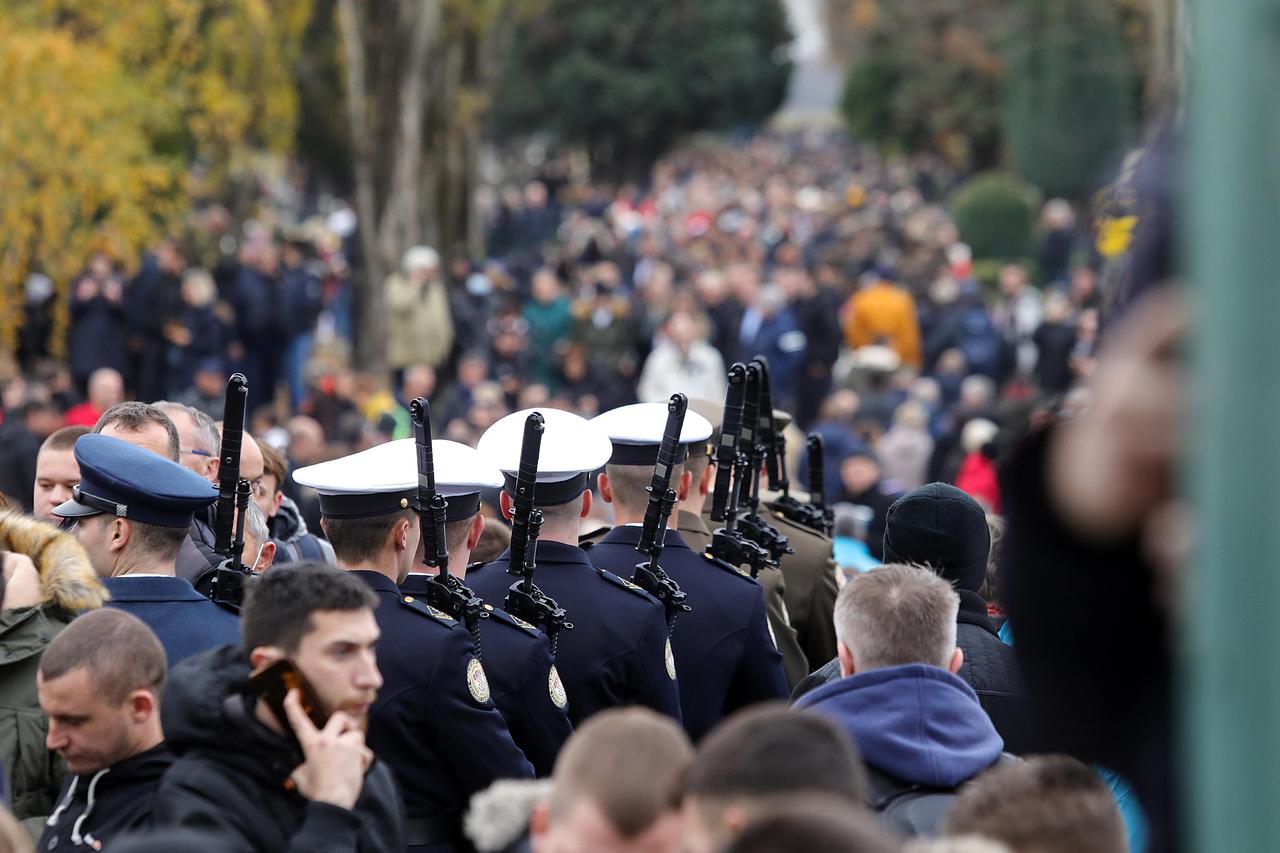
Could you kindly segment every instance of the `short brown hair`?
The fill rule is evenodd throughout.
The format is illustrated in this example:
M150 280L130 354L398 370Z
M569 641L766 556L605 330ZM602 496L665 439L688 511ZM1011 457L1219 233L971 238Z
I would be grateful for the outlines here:
M363 519L352 519L323 517L322 522L323 530L333 548L337 561L348 564L357 564L374 557L383 547L391 531L400 520L407 519L412 523L416 523L416 516L410 509L394 513Z
M979 835L1007 844L1016 853L1071 853L1086 850L1092 853L1124 853L1128 850L1126 829L1111 791L1097 772L1074 758L1059 755L1033 757L1021 762L1001 765L986 772L963 787L943 822L947 835Z
M132 542L137 554L150 556L161 562L169 562L177 558L188 535L188 527L177 528L143 523L129 518ZM109 519L113 516L103 516Z
M679 806L682 779L692 759L693 749L683 730L670 719L643 708L610 709L595 715L574 732L557 758L553 774L553 786L548 802L551 821L560 820L580 799L589 798L596 804L615 830L624 838L634 838Z
M80 437L90 432L88 427L77 425L60 428L48 436L41 445L40 452L47 450L54 451L64 451L73 450L76 442Z
M835 607L835 628L838 639L853 652L859 671L917 663L946 668L956 648L956 620L960 599L948 582L924 567L892 563L852 577L840 591Z
M120 703L135 690L147 690L159 697L166 673L166 658L163 646L149 627L135 616L117 608L106 607L80 615L48 645L41 657L38 671L44 680L54 680L82 667L87 670L94 689L114 703Z
M632 514L643 512L647 505L649 496L647 490L654 473L654 466L607 464L605 472L609 479L615 505ZM671 467L671 488L676 488L684 471L684 462Z
M859 751L845 730L825 718L788 709L780 703L739 711L710 733L700 744L685 784L685 793L707 802L772 796L782 792L823 794L861 803L867 800L868 784Z
M378 598L360 578L350 573L323 563L301 562L273 568L267 572L254 578L247 591L241 613L240 625L243 648L247 653L258 647L276 646L291 654L297 651L304 636L314 630L313 613L323 611L352 611L364 608L372 610L378 605Z
M486 516L484 527L480 540L471 555L473 561L490 562L497 559L510 546L511 536L511 529L495 515Z
M901 845L881 827L874 816L865 808L850 808L847 802L838 797L780 796L777 801L752 815L752 819L738 835L723 848L726 853L772 853L783 850L803 850L809 853L894 853Z
M275 493L280 492L288 473L288 466L285 457L277 450L266 442L257 442L264 461L264 476L270 476L275 478Z

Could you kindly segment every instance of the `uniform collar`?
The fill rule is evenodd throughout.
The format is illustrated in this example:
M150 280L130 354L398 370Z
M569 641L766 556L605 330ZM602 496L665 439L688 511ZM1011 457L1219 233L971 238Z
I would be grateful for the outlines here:
M612 528L601 540L599 544L613 544L633 546L639 543L643 530L642 526L632 525ZM664 549L679 549L690 550L677 530L668 528L664 541Z
M710 535L710 531L701 516L686 510L678 510L677 522L679 531L700 533L704 535Z
M536 556L538 565L554 564L577 565L585 564L590 565L585 553L579 546L547 540L538 540L537 545ZM509 548L498 559L511 563L511 552Z
M354 569L349 571L363 580L374 592L385 592L399 597L399 589L394 582L381 573L374 570Z
M101 581L111 594L111 600L115 602L172 601L208 601L206 597L197 592L188 580L172 576L156 576L150 575L137 577L128 575L102 578Z

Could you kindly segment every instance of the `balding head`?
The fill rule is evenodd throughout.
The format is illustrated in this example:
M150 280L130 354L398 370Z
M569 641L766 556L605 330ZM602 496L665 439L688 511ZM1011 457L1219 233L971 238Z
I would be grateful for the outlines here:
M180 454L179 463L213 483L217 483L220 443L220 434L213 420L205 413L184 404L168 401L159 401L152 404L167 415L174 424L179 436Z
M99 368L91 373L87 385L87 389L89 401L98 411L104 411L124 401L124 383L123 378L119 372L111 368Z

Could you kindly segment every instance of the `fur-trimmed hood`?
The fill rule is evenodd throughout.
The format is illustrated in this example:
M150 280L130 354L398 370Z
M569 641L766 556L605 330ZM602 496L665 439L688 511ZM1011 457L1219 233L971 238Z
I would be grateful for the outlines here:
M38 570L45 602L72 613L99 608L109 596L97 577L87 554L74 537L52 525L14 511L0 513L0 549L24 554L32 560Z
M538 803L546 800L550 793L552 784L549 779L534 780L501 780L472 796L464 825L465 833L480 853L504 853L523 849L521 841L527 839L531 814Z

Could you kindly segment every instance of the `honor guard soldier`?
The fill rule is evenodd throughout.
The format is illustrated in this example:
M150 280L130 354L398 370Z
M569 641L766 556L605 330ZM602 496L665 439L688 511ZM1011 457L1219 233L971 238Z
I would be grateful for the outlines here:
M189 656L225 644L239 642L239 618L198 593L189 581L175 576L175 564L194 514L215 502L218 493L208 481L177 463L110 435L90 434L78 438L73 451L80 470L80 481L71 499L52 510L70 525L110 594L109 605L121 608L142 620L159 638L170 666Z
M688 493L679 500L676 528L687 545L697 553L703 553L711 542L712 536L709 499L716 474L714 464L714 448L719 439L723 404L691 398L688 408L703 416L713 427L712 437L705 443L695 443L688 446L685 467L692 480ZM812 667L800 644L788 610L788 586L780 570L765 570L756 579L763 589L770 626L778 649L783 657L783 664L789 685L793 687L811 672ZM831 607L834 608L834 592L831 592Z
M417 480L415 466L395 447L381 445L347 457L298 469L294 476L297 483L318 491L323 526L341 568L358 575L381 599L375 614L381 633L376 656L384 682L370 711L367 741L373 752L395 770L405 800L407 847L444 853L468 849L461 835L462 818L471 796L500 779L533 777L533 769L512 740L502 716L494 706L486 673L469 632L458 622L399 590L416 554L420 535L415 509Z
M575 727L600 709L624 705L644 705L679 720L681 714L675 662L670 648L664 607L630 581L593 566L577 544L581 520L590 510L589 474L607 463L613 448L604 432L577 415L558 410L539 410L545 419L545 433L541 444L533 501L544 517L536 550L537 570L536 585L566 611L573 628L560 636L556 664L569 699L568 714ZM496 463L506 480L499 500L504 515L511 516L526 420L533 409L505 416L486 431L477 448ZM502 602L516 579L509 572L511 553L510 548L495 561L467 575L471 589L490 602Z
M482 605L487 616L478 621L483 663L493 701L506 721L513 739L540 776L550 776L558 752L573 730L566 712L568 698L554 663L548 639L536 626L506 613L499 600ZM447 501L446 530L449 574L465 582L469 557L484 528L484 517L480 510L480 491L501 488L504 479L496 467L473 448L448 440L432 441L436 491ZM430 574L419 555L400 588L405 594L425 601ZM402 439L383 446L400 456L404 471L415 470L415 447L413 439Z
M734 711L753 703L785 698L789 691L780 654L772 640L760 585L731 565L690 549L681 536L672 517L658 563L686 594L690 611L677 617L671 640L679 675L684 728L695 741ZM613 506L615 527L586 552L596 566L627 578L645 558L635 549L640 541L650 484L668 416L667 404L645 403L620 407L590 421L608 434L614 450L598 481L601 497ZM711 424L696 412L687 412L679 436L680 443L669 479L678 499L688 493L692 479L682 465L689 445L705 445L712 432Z

